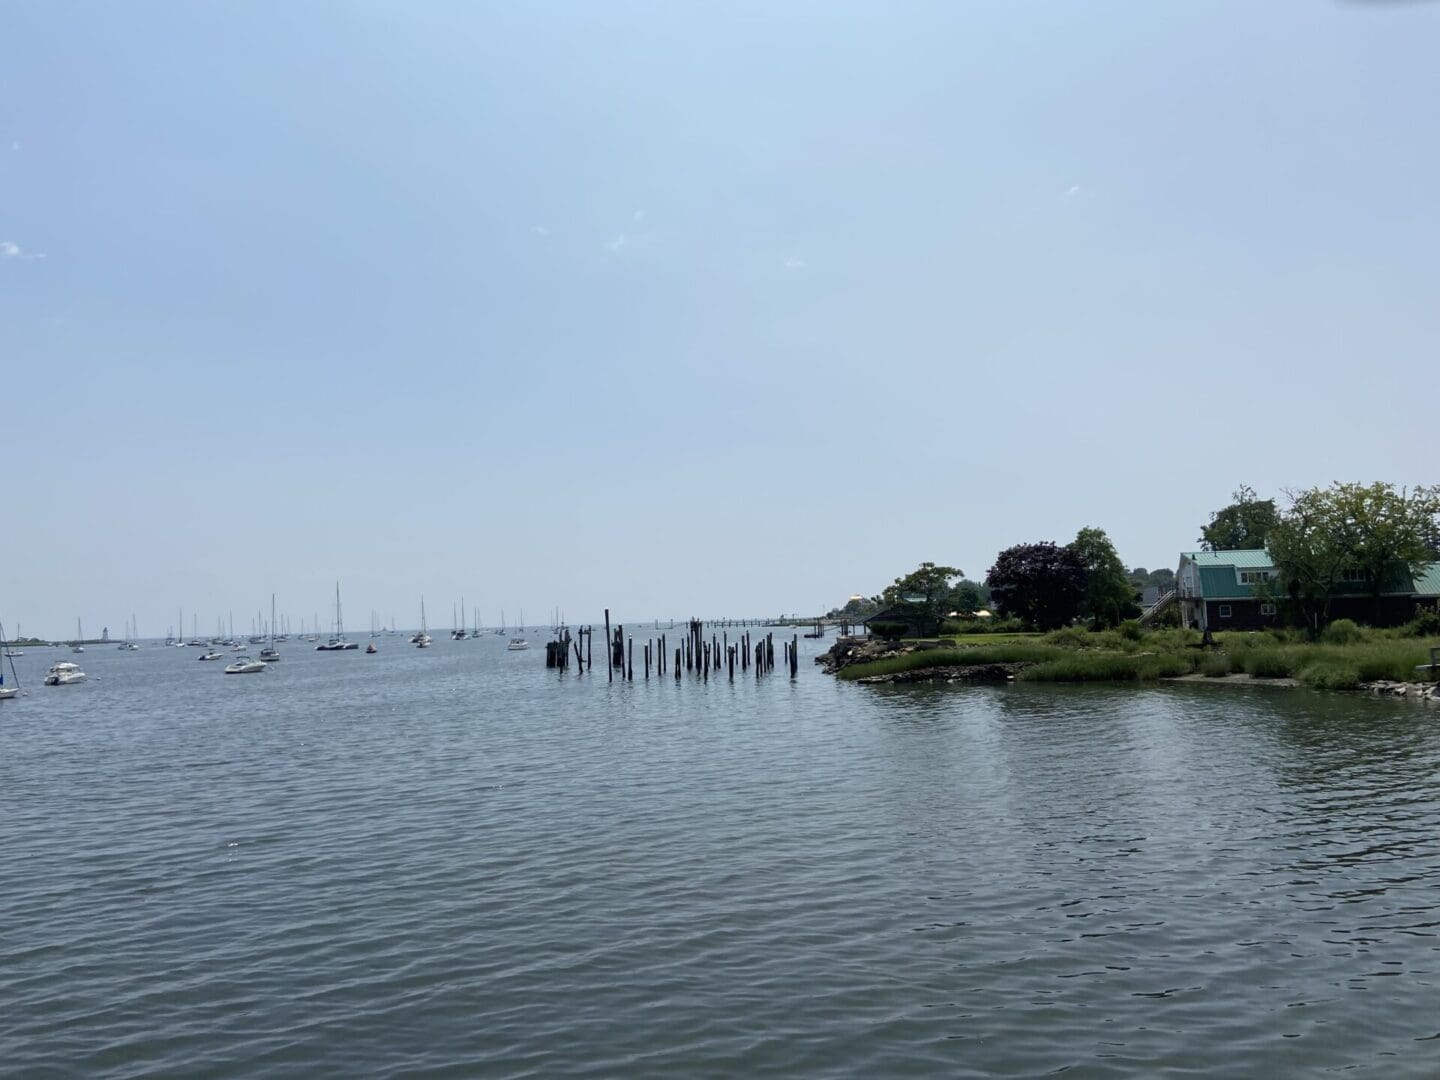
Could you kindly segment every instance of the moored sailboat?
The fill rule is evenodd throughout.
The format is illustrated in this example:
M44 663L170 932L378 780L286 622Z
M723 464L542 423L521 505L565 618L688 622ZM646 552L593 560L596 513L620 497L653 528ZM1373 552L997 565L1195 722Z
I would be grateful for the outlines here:
M9 667L12 678L11 684L7 685L5 679L4 666L0 664L0 700L8 700L18 695L20 691L20 686L13 662L12 654L7 649L5 658L9 663ZM0 624L0 642L6 640L2 624ZM19 627L17 623L16 633L17 639Z
M272 613L269 628L270 634L268 646L260 651L259 656L260 661L267 663L277 662L282 658L275 646L275 598L272 592Z
M358 650L358 643L349 642L344 635L339 583L337 580L336 589L336 610L335 631L327 643L316 646L316 651L337 651Z

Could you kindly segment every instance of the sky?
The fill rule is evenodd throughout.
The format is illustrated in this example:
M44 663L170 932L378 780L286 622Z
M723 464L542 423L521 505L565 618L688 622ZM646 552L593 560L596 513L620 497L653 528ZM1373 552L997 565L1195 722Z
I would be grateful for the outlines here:
M0 621L41 636L118 631L133 612L143 635L163 635L181 608L205 630L232 611L239 628L275 594L281 613L328 622L339 580L349 629L380 619L447 626L452 603L478 604L484 621L592 620L809 614L873 592L927 559L982 577L1003 547L1103 527L1128 565L1172 566L1241 482L1266 495L1340 480L1434 482L1440 393L1439 4L1272 0L1188 4L1031 2L428 3L79 3L9 0L0 19Z

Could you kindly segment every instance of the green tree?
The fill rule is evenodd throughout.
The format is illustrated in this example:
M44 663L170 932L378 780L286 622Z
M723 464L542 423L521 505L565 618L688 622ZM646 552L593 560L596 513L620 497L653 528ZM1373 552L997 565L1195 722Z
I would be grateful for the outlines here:
M1134 599L1134 591L1124 566L1113 544L1101 528L1082 528L1069 546L1086 570L1085 598L1081 612L1096 629L1117 626L1122 619L1138 614Z
M1267 537L1279 518L1274 499L1258 500L1255 490L1243 483L1232 495L1232 503L1213 513L1209 524L1201 527L1199 542L1204 550L1259 549L1265 547Z
M980 585L971 581L963 580L953 589L951 607L961 615L972 615L983 607L985 603L984 594Z
M914 571L897 579L881 593L886 603L911 603L926 621L937 625L947 610L946 606L951 596L952 584L955 580L964 576L963 571L955 567L939 565L932 562L924 562Z
M1018 618L1029 624L1050 630L1065 625L1077 617L1086 595L1086 568L1074 548L1047 542L1015 545L999 553L986 578L994 603L1002 615Z
M1397 488L1392 484L1379 482L1367 485L1337 482L1325 488L1315 488L1289 494L1290 504L1270 532L1268 545L1279 575L1277 592L1287 595L1299 609L1312 632L1318 632L1328 620L1330 600L1350 575L1363 575L1377 621L1381 613L1381 596L1390 580L1410 572L1414 564L1430 560L1429 542L1440 516L1440 487Z

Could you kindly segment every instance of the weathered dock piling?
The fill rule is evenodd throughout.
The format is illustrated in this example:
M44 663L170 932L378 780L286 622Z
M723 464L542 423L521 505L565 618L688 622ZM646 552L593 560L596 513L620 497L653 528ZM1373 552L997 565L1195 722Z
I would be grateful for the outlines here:
M740 628L733 642L728 630L716 631L716 626L741 628L756 625L747 620L726 620L709 626L701 619L690 619L684 637L672 645L666 633L641 640L639 649L642 678L648 682L653 675L658 679L671 672L679 684L687 673L707 684L713 671L717 678L723 673L733 683L737 669L744 673L753 669L757 680L776 669L776 645L773 631L759 638ZM593 626L571 629L563 625L556 627L554 640L545 644L546 667L568 672L572 660L579 675L593 669ZM636 641L623 624L612 622L610 610L604 609L607 681L613 683L617 673L622 682L635 682ZM781 663L788 668L792 679L799 676L799 634L793 634L790 641L780 641Z

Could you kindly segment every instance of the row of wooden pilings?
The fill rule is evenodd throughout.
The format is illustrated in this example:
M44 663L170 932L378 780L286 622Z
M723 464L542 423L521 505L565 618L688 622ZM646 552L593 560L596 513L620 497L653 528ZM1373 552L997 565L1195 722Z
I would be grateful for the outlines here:
M776 664L774 633L756 638L746 631L731 642L727 631L717 635L712 628L707 639L704 622L690 619L686 635L674 646L672 658L668 633L641 642L640 657L643 679L672 675L678 683L685 672L706 681L723 673L733 682L737 668L743 674L753 670L757 679L774 671ZM580 674L593 669L593 627L580 627L572 634L568 627L559 628L556 639L546 644L546 668L569 670L572 660ZM626 636L623 625L611 626L609 612L606 608L602 652L606 654L608 680L635 681L635 638ZM793 679L798 676L798 634L789 642L781 641L781 662Z

